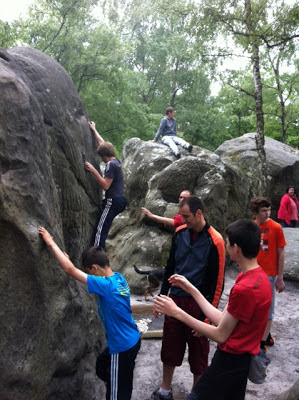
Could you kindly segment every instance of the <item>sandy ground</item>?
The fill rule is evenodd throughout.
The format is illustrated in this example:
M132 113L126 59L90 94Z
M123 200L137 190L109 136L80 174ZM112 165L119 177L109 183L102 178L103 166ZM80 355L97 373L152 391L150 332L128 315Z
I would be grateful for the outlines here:
M268 348L267 353L271 360L271 363L268 368L268 374L265 383L258 385L248 382L245 400L274 400L278 394L289 388L299 377L299 348L298 343L299 309L298 305L299 301L298 297L299 287L298 283L287 281L285 292L276 296L276 304L275 319L273 325L272 334L275 340L275 345ZM132 396L132 400L148 400L151 394L161 383L162 369L162 364L160 358L161 339L143 339L140 351L137 357L134 378L134 387ZM181 367L176 368L173 381L173 392L175 400L181 400L185 399L192 386L192 378L186 356ZM226 273L224 292L221 299L220 308L221 310L227 302L228 295L238 273L237 268L229 268ZM153 299L151 298L146 303L142 297L132 296L132 304L148 304ZM211 340L210 345L210 358L213 356L216 346ZM142 317L136 317L137 320ZM161 322L157 324L162 326Z

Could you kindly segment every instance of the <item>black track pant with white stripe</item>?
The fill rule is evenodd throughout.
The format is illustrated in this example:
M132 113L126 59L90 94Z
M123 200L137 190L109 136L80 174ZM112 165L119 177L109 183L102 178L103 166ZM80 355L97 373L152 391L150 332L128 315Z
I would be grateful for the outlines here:
M102 359L97 362L97 375L105 381L107 376L107 385L106 400L130 400L133 387L133 373L135 365L135 360L141 344L140 338L136 345L126 351L115 354L109 355L107 350L102 354L106 353ZM105 372L104 363L107 366L109 371Z
M114 218L119 214L125 210L127 203L126 197L118 197L116 198L108 198L103 201L102 207L102 211L97 227L94 244L95 247L101 247L105 250L105 244L108 234L110 228L112 224Z

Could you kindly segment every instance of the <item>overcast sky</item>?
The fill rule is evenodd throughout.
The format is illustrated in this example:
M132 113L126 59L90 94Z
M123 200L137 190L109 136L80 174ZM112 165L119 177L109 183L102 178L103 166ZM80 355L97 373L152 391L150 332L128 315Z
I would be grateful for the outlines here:
M18 19L21 15L25 15L27 11L30 4L34 3L34 0L0 0L0 19L4 21L11 22L15 19ZM212 94L216 95L220 88L220 86L218 82L213 82L211 86ZM243 60L239 60L238 59L239 63L243 64ZM231 67L236 67L236 62L235 64Z
M0 19L6 21L10 22L15 19L17 19L20 15L26 13L28 6L34 2L34 0L0 0ZM285 3L290 4L294 4L297 0L285 0Z
M27 10L29 5L35 1L33 0L0 0L0 19L6 21L10 22L15 19L19 19L17 18L22 14L26 13Z
M35 1L33 0L0 0L0 19L4 21L11 22L15 19L18 19L21 15L25 15L27 11L29 6ZM236 69L244 68L245 64L246 64L247 60L239 57L236 59L230 60L226 60L224 64L221 69L229 68ZM212 92L219 91L219 85L216 81L212 85ZM295 0L285 0L285 3L290 4L294 4Z

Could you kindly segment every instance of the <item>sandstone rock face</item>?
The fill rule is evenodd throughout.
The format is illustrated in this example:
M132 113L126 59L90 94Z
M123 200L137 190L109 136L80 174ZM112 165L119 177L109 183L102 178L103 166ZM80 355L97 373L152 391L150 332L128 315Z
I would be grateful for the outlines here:
M239 168L243 174L250 178L252 194L270 197L272 202L272 218L276 220L281 197L285 194L286 188L290 185L294 185L298 191L299 185L299 151L289 146L265 136L265 148L268 172L267 181L267 193L260 193L256 191L258 186L257 182L259 178L256 173L256 166L259 161L255 145L255 134L249 133L239 138L230 140L225 142L214 152L218 154L223 162L232 164Z
M123 150L123 165L126 183L126 194L128 198L129 206L125 212L115 219L107 245L107 250L115 268L119 268L126 277L134 293L142 293L146 284L146 278L136 274L133 268L133 264L144 270L165 267L171 243L171 229L151 222L140 212L143 205L155 214L171 218L178 210L177 202L181 191L187 189L204 200L208 221L224 235L225 228L229 223L241 218L253 218L249 208L249 200L256 195L270 195L273 202L272 218L276 219L280 199L285 192L285 188L290 182L299 188L299 152L272 139L266 138L265 146L268 163L268 193L259 193L259 177L256 172L259 160L255 148L255 134L247 134L239 138L226 142L213 153L195 146L191 154L182 150L182 157L178 160L173 156L168 148L161 143L145 142L135 137L126 143Z
M65 275L38 236L38 226L43 225L51 232L58 243L78 266L82 251L89 245L100 201L98 188L83 167L85 158L95 164L95 144L89 130L84 110L73 83L60 65L42 53L28 48L18 48L7 51L0 49L0 211L0 250L1 254L0 313L0 399L5 400L78 399L104 398L103 389L95 373L94 363L97 351L104 343L103 329L98 319L95 300L84 287Z
M77 400L104 399L104 387L95 375L95 356L105 341L102 326L97 315L95 299L87 294L86 287L67 277L61 270L38 236L38 226L43 225L52 233L56 241L79 267L81 253L90 244L99 209L100 195L97 185L83 166L85 159L96 165L95 143L89 129L85 112L72 82L61 66L40 52L27 48L18 48L7 51L0 49L0 247L1 254L0 307L0 400ZM247 205L251 197L258 194L258 178L256 168L258 161L253 133L239 138L225 143L213 153L194 146L191 154L183 150L181 159L177 160L163 144L143 141L137 138L128 141L123 148L123 166L129 207L114 220L107 245L112 268L121 271L127 278L133 292L142 293L146 284L145 278L134 272L133 263L143 270L165 266L171 243L171 229L154 224L141 214L142 205L159 215L171 217L178 211L177 202L180 191L188 189L204 200L208 221L223 234L228 223L243 217L252 217ZM274 217L285 188L289 183L299 187L298 151L266 137L266 152L268 161L269 185L268 191L273 201Z
M284 277L289 280L299 281L299 228L283 228L284 233L287 244L285 251L285 262Z

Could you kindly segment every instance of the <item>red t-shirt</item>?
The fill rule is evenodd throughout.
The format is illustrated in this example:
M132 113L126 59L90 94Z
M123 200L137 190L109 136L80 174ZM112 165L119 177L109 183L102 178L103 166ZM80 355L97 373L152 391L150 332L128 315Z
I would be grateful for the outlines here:
M255 355L259 353L260 343L267 323L272 296L272 289L267 276L263 271L261 266L243 274L242 271L238 276L235 283L230 293L227 311L235 318L239 320L235 328L225 343L217 346L222 350L234 354L238 354L249 353Z
M261 230L261 241L260 250L258 254L257 260L258 264L262 267L265 273L269 276L276 276L278 273L278 254L277 252L278 248L286 247L286 243L283 231L281 225L271 219L269 219L265 224L259 225Z
M173 216L174 223L174 227L176 228L182 225L182 216L179 214L177 214Z

